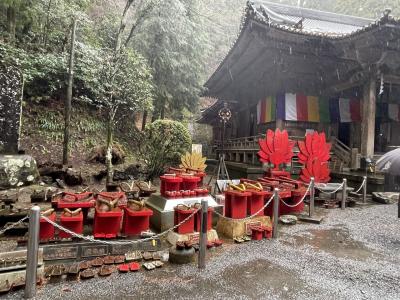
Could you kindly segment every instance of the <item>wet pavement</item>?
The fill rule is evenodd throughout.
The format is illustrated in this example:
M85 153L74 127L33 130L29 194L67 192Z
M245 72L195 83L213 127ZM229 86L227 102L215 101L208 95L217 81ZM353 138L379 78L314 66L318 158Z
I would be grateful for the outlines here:
M397 217L396 205L374 205L347 209L323 210L325 218L321 225L303 223L288 227L281 227L279 239L275 241L267 240L236 245L228 243L221 248L208 252L207 269L200 271L196 268L196 264L182 266L168 265L158 270L126 274L114 274L110 277L77 282L63 282L45 285L39 289L37 299L400 299L400 221ZM22 295L22 290L2 296L6 299L19 299Z

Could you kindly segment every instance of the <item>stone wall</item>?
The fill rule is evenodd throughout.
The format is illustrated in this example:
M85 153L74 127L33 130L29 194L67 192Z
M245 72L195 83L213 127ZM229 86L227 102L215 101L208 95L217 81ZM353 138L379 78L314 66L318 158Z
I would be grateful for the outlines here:
M22 88L23 83L22 76L18 69L11 66L7 66L0 62L0 153L7 154L13 154L18 153L21 112Z

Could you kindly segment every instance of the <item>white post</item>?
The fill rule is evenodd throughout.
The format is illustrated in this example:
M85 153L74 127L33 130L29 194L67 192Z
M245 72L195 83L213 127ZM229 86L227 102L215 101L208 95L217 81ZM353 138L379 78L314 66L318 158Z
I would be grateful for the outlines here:
M24 296L27 300L36 296L37 271L38 261L39 238L40 216L40 206L35 206L30 210L29 219L29 225L27 253L26 271L25 282L25 292Z
M276 187L274 190L274 196L273 215L273 232L272 236L274 239L278 237L278 231L279 213L279 197L278 193L279 191Z
M310 201L309 212L309 216L310 218L313 217L315 204L315 181L314 177L312 177L310 183Z
M347 179L343 179L342 195L341 208L343 210L345 209L345 205L347 196Z

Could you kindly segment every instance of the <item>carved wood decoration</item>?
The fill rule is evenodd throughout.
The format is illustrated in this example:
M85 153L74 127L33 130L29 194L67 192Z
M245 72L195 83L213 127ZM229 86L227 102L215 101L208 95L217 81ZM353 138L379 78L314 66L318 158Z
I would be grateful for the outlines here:
M315 177L315 182L321 182L325 183L330 181L330 172L328 164L328 160L330 159L330 153L331 145L328 143L326 141L325 133L315 132L311 134L307 134L304 141L298 141L299 151L298 157L300 163L304 165L301 171L300 175L300 179L305 182L310 182L311 177Z
M280 129L276 129L276 131L268 130L266 134L266 139L259 139L260 150L258 154L260 161L264 163L272 164L274 170L279 170L279 166L284 163L290 163L293 156L293 149L295 142L290 140L288 134L286 130L281 131Z

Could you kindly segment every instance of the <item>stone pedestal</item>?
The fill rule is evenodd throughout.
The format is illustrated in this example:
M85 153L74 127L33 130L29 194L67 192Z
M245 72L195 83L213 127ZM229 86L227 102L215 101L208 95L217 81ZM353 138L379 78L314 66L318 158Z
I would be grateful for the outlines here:
M153 211L153 214L150 218L150 223L153 229L162 232L174 226L174 209L177 205L182 204L186 205L191 206L196 203L200 203L203 199L208 201L208 206L213 207L216 212L222 213L223 207L216 202L211 196L200 197L186 198L176 198L168 199L164 197L159 194L153 194L147 201L145 205Z
M217 232L222 235L228 238L233 238L242 236L247 235L250 233L249 229L250 225L262 225L272 227L271 218L268 216L258 216L248 220L235 220L222 218L219 218L217 225Z
M174 245L179 241L191 241L195 243L199 241L200 232L196 232L188 234L179 234L173 231L170 231L167 236L167 240L170 244ZM218 234L216 230L212 229L207 232L207 238L209 241L213 241L217 239L218 239Z

